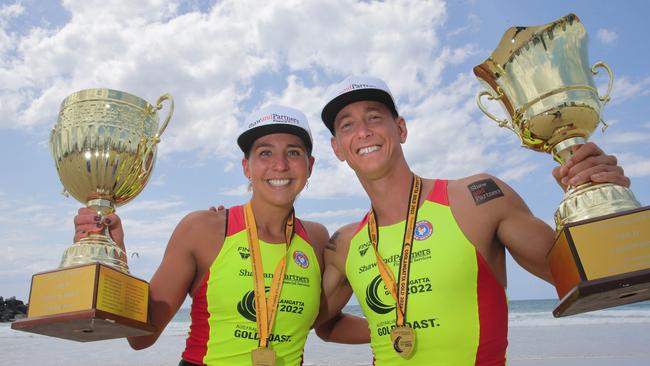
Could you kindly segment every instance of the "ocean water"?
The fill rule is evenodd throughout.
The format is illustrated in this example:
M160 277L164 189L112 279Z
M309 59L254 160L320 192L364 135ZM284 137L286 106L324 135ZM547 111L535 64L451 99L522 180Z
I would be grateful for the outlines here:
M547 300L510 300L509 305L509 327L551 326L613 324L633 323L638 324L650 324L650 301L646 301L572 316L556 318L551 314L557 303L557 300ZM169 335L186 335L189 328L190 320L189 309L183 309L179 310L164 332ZM359 316L363 316L359 305L349 305L344 308L344 312Z
M509 328L521 327L582 325L615 324L622 324L629 323L650 325L650 301L643 302L561 318L553 318L552 311L556 304L557 300L515 300L509 302ZM185 308L179 310L163 333L170 336L185 336L189 329L190 320L189 309ZM10 323L0 323L0 339L10 337L29 337L30 333L14 331L10 329ZM349 305L344 308L344 312L356 315L362 316L360 305Z
M551 316L556 300L510 301L508 366L612 366L635 366L650 365L650 302L646 302L557 319ZM29 364L56 366L84 366L90 364L97 366L146 366L177 365L184 347L190 322L189 309L181 309L154 345L144 350L133 351L123 339L84 343L74 342L12 330L9 323L0 323L0 348L3 352L0 365ZM369 345L345 345L323 342L311 331L307 340L304 357L304 366L371 366L372 354ZM361 316L360 306L348 306L344 311Z

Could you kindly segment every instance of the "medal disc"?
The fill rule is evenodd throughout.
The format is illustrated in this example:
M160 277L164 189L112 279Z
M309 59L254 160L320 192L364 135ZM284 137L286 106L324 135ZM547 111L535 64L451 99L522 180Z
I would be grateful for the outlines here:
M408 358L412 352L414 348L415 344L415 334L412 328L405 326L400 326L392 329L390 335L393 346L395 350L400 356L404 358Z
M275 366L276 362L276 357L275 353L272 349L259 347L251 352L252 358L252 366Z

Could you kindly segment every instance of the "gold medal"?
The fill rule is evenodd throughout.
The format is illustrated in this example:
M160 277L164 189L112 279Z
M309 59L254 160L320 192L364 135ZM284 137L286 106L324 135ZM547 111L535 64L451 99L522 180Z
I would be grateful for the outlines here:
M400 261L398 282L397 284L391 270L381 257L378 250L378 228L374 210L371 210L368 220L368 232L377 260L378 269L386 287L396 302L396 325L391 331L390 336L395 350L402 358L408 358L414 350L415 342L415 334L413 329L405 324L406 316L408 291L407 287L410 267L410 263L416 218L419 206L419 201L421 190L421 178L414 174L409 199L409 211L408 211Z
M275 352L271 349L265 347L261 347L256 349L251 352L252 360L252 366L275 366L276 362L276 356Z
M278 307L280 295L286 271L286 252L277 265L274 274L271 287L269 291L269 298L267 299L265 294L264 273L262 266L262 260L254 214L253 214L251 202L249 202L244 206L245 216L245 222L247 227L249 248L251 253L251 266L253 271L255 304L256 312L256 320L259 336L259 347L251 352L252 362L252 366L275 366L276 362L276 355L274 351L268 347L269 335L274 323ZM295 216L292 209L285 225L285 243L288 252L294 233L294 224Z
M412 328L405 326L397 326L391 330L390 335L393 346L395 350L400 356L404 358L408 358L412 352L414 348L415 344L415 334Z

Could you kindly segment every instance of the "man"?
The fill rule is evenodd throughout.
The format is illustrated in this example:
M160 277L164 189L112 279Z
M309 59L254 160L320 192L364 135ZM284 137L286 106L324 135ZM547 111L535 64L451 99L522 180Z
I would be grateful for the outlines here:
M552 280L544 258L554 242L555 233L547 224L533 216L521 198L504 182L487 174L479 174L457 180L421 179L414 175L405 159L401 146L408 139L405 119L399 115L388 87L382 80L365 77L349 77L336 87L334 95L324 107L321 117L332 134L331 145L336 156L353 169L371 201L372 209L361 222L344 226L331 237L326 254L325 283L337 285L325 287L328 304L339 304L352 288L369 323L376 365L504 365L507 344L506 249L523 268L546 281ZM604 155L598 147L590 143L581 147L565 165L554 170L553 174L563 187L588 182L610 182L626 186L630 184L613 156ZM319 326L316 333L326 340L335 337L341 330L333 322ZM336 313L335 305L331 305L330 312Z

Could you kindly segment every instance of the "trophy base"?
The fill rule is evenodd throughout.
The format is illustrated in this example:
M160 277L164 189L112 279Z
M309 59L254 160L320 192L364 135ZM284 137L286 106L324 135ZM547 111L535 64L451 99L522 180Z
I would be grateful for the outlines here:
M553 314L557 317L570 315L622 305L650 299L650 206L567 224L558 232L555 243L547 255L547 259L560 302Z
M156 329L147 322L148 298L149 283L98 262L89 264L35 274L32 279L27 318L12 322L12 329L82 342L86 342L151 334Z
M95 309L90 310L43 317L28 318L17 320L11 324L12 329L80 342L88 342L152 334L156 330L153 326L149 324L122 317Z
M650 300L650 270L639 271L597 280L583 282L579 284L573 289L562 299L558 303L553 311L554 317L560 317L573 315L648 300Z

